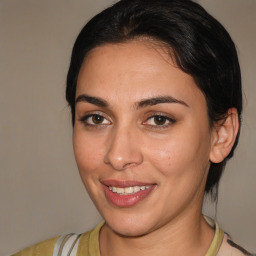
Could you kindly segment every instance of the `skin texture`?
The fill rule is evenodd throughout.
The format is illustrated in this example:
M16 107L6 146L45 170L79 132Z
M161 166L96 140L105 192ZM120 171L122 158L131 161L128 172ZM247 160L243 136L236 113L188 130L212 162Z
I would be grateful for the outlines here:
M109 44L93 49L86 58L79 73L76 96L78 100L76 106L73 141L75 155L81 177L89 194L106 222L100 233L100 246L102 255L127 255L131 253L139 253L139 255L171 255L204 255L212 240L214 232L206 223L202 217L201 210L205 184L211 160L217 162L222 160L229 148L225 151L221 146L216 147L219 140L223 145L228 137L225 128L212 129L209 125L206 101L203 93L199 90L191 76L178 69L164 49L149 42L143 41L132 41L122 44ZM142 200L130 207L119 207L111 203L106 197L102 183L106 180L129 181L136 181L154 185L154 189ZM157 98L170 97L174 98L176 102L154 103L141 103L146 99ZM83 95L93 97L93 101L89 99ZM96 96L100 101L95 100Z

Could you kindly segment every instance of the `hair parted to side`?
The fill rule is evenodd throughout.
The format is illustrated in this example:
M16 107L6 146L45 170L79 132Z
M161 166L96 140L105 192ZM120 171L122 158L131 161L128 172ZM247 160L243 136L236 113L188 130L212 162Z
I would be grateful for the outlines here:
M78 36L74 45L69 69L67 77L66 98L71 108L73 126L75 118L75 99L77 80L81 66L88 53L95 47L109 43L123 43L130 40L135 40L139 38L151 39L162 43L173 52L175 61L178 67L185 72L193 77L198 87L204 94L207 102L209 121L211 126L216 122L225 118L229 108L236 108L238 112L239 122L241 124L242 101L241 80L240 68L235 46L231 38L228 33L220 23L210 15L199 5L189 0L122 0L103 11L90 20L84 27ZM238 142L239 136L239 132L235 143L230 153L222 163L211 163L205 189L205 193L211 194L213 200L217 200L218 184L227 160L232 157Z

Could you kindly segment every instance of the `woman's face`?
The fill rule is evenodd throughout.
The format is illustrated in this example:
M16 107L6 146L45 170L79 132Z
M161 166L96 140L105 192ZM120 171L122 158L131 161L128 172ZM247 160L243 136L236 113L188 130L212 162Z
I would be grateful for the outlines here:
M75 122L73 140L75 156L82 179L93 201L110 228L116 232L125 235L133 236L145 234L181 219L189 218L201 212L201 206L208 169L213 137L208 121L206 100L191 76L183 72L174 65L166 51L160 47L152 46L149 42L134 41L122 44L109 44L96 48L90 52L82 66L79 75L77 84Z

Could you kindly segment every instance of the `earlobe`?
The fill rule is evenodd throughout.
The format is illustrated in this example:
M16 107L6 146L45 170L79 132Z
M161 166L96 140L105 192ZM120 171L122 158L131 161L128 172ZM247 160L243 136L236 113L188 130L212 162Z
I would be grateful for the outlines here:
M232 149L232 148L234 144L238 133L239 127L239 123L237 109L235 108L230 108L227 113L227 116L222 120L216 123L213 128L212 135L212 144L210 156L210 161L214 163L219 163L223 161L228 155Z

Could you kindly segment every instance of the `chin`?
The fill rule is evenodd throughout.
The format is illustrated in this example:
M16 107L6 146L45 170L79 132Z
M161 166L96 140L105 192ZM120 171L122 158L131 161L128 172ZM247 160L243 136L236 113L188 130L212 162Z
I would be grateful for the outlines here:
M148 233L145 226L143 227L136 224L130 225L114 225L107 225L116 233L120 236L131 237L137 237L142 236Z
M145 216L138 216L138 214L131 216L127 216L127 214L125 214L126 216L121 215L118 216L112 215L111 218L105 218L106 223L109 228L119 235L124 236L131 237L135 237L142 236L150 232L150 222L148 218L144 215Z

